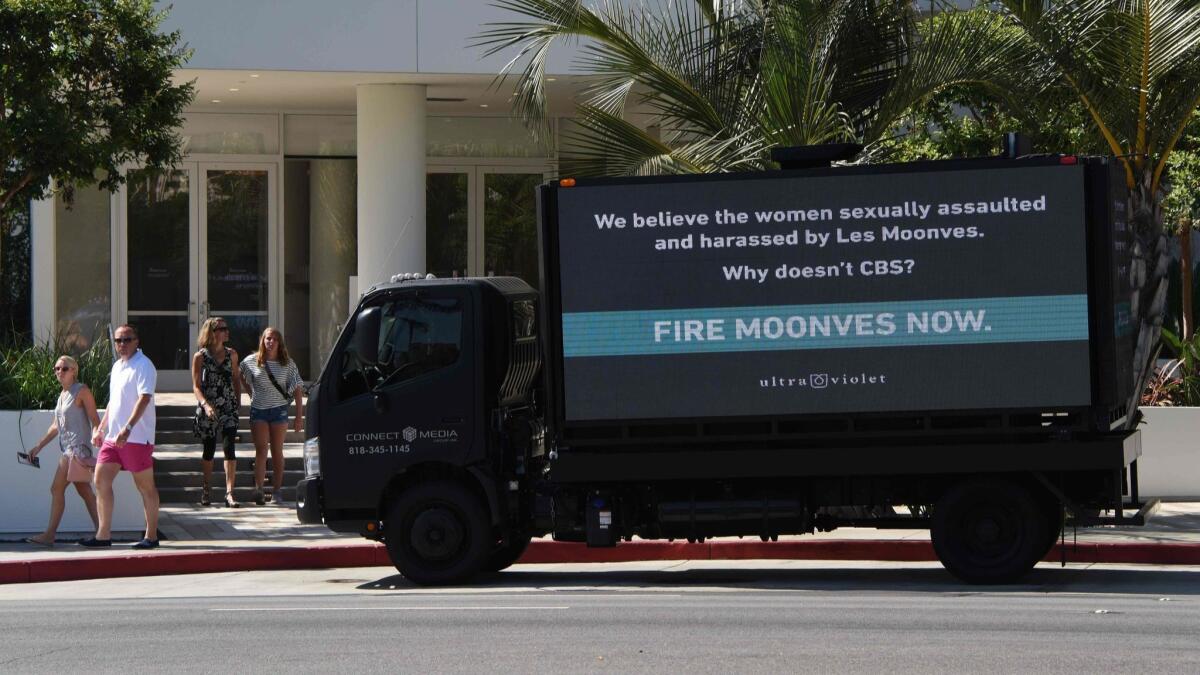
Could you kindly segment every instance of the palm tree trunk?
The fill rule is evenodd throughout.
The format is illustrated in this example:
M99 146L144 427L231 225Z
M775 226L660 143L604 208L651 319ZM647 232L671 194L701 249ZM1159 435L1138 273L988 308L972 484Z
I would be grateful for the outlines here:
M1182 309L1181 313L1182 321L1181 340L1188 341L1194 331L1193 316L1192 282L1193 274L1191 258L1191 222L1187 221L1180 232L1181 256Z
M1135 241L1133 252L1134 284L1132 301L1135 336L1133 370L1136 386L1127 407L1130 412L1136 410L1139 398L1147 383L1161 347L1160 340L1163 312L1166 306L1167 274L1169 255L1168 237L1163 229L1163 207L1161 191L1150 189L1152 181L1148 171L1143 171L1134 185L1131 185L1128 197L1130 220ZM1130 424L1135 424L1139 416L1130 414Z

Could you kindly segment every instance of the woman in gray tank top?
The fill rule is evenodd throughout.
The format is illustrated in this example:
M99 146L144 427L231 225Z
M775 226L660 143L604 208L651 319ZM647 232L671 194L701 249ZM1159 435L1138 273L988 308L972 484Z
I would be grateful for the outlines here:
M61 454L51 487L51 505L49 522L44 533L25 539L29 543L49 547L54 545L57 530L65 508L65 494L68 483L72 483L85 505L94 524L98 526L96 500L91 485L91 478L95 463L95 453L90 443L92 431L99 423L95 400L89 388L77 381L79 369L74 357L60 356L54 367L54 373L62 388L55 410L54 420L46 433L28 454L35 458L49 442L57 436Z

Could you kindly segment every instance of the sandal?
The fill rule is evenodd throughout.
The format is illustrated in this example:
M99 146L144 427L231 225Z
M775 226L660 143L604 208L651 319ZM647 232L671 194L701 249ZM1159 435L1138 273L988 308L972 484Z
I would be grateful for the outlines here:
M229 508L238 508L242 505L234 499L232 492L227 492L225 495L225 506Z
M265 499L263 491L261 489L257 489L254 494L254 500L256 505L261 506L265 505Z
M202 493L200 499L200 504L203 506L211 506L211 491L209 485L204 485L202 489Z

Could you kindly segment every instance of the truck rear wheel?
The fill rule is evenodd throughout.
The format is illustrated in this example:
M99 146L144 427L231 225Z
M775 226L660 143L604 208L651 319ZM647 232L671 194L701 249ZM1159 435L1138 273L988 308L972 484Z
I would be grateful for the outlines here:
M463 486L451 481L435 481L410 486L394 501L385 524L385 541L390 558L399 572L412 582L422 585L444 585L466 581L481 571L492 547L491 528L486 509L479 498Z
M1046 551L1048 523L1046 516L1032 495L1026 488L1006 480L977 480L961 483L951 488L935 506L931 523L931 538L937 556L947 570L960 579L972 584L998 584L1014 582L1029 572Z

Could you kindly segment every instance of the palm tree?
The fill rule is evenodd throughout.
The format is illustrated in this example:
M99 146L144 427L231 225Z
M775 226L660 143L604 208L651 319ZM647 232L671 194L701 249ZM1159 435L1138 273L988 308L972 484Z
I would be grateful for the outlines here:
M1022 35L1031 59L1026 79L1014 82L1002 73L991 82L1009 92L1010 96L1037 95L1029 86L1049 83L1066 87L1081 101L1107 146L1121 166L1129 192L1129 211L1136 235L1134 272L1139 286L1133 301L1133 315L1141 320L1134 360L1138 382L1144 382L1157 356L1163 309L1166 299L1167 244L1163 229L1166 167L1200 101L1200 5L1192 0L1077 0L1048 4L1040 0L1000 0L1002 12L1011 27Z
M990 86L986 77L1002 71L1015 80L1023 61L1016 32L1003 30L1003 18L985 10L945 13L935 24L919 17L908 0L741 0L682 0L644 4L605 0L586 4L581 0L498 0L497 5L527 20L494 25L479 38L490 54L517 49L504 74L524 63L516 88L515 107L529 122L542 121L545 108L545 65L552 44L562 40L583 40L579 65L592 81L577 104L579 131L566 135L573 159L570 169L576 176L708 172L768 168L771 147L848 141L868 145L882 137L912 104L950 85L968 83ZM630 122L629 112L639 113L645 124Z

